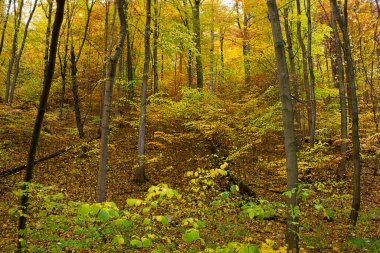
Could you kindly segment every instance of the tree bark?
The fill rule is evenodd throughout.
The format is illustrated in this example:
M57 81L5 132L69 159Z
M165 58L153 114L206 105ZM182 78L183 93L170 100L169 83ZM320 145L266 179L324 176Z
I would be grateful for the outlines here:
M351 100L352 123L352 131L353 153L354 172L353 187L353 195L352 210L350 216L351 224L355 226L357 221L360 208L360 188L361 184L360 179L361 175L360 152L359 125L359 119L357 99L356 91L355 74L351 50L350 40L347 27L347 24L341 14L337 4L337 0L330 0L330 4L340 28L342 32L344 45L344 49L346 61L346 76L348 80L348 89L350 90L349 97L350 102Z
M340 128L342 142L341 145L341 153L342 159L340 162L338 170L338 177L342 178L345 170L346 164L346 158L347 144L346 139L348 138L347 127L347 114L346 95L344 79L344 74L343 59L341 50L342 46L338 29L336 23L336 19L335 14L336 13L332 12L332 19L331 24L333 29L334 37L334 45L335 59L332 65L333 75L333 79L335 83L339 90L340 107L341 121Z
M142 183L147 180L145 173L146 167L145 146L146 124L146 102L147 104L146 98L147 88L149 76L150 48L150 37L151 15L151 0L146 0L146 23L144 37L144 67L142 89L141 97L140 118L139 125L138 148L138 168L135 175L136 182Z
M298 101L300 101L299 97L297 79L295 64L294 58L295 58L293 50L293 46L290 28L289 25L288 17L289 7L284 8L284 21L287 46L287 48L290 64L292 80L294 97L293 101L295 117L296 127L296 129L300 130L301 128L301 118L299 108Z
M132 101L134 94L134 86L135 82L134 79L133 66L132 51L133 49L132 44L130 38L129 26L128 19L128 15L126 15L126 23L127 27L126 40L126 44L127 54L126 58L127 72L127 81L128 79L126 95L127 97L126 108L128 112L130 109L130 105ZM128 10L128 1L126 4L126 13Z
M51 31L51 22L53 6L53 0L47 0L47 3L48 5L46 10L41 0L41 5L44 11L45 15L47 19L47 26L45 36L45 51L44 56L45 66L48 64L49 46L50 35ZM66 22L70 22L69 20ZM46 70L47 68L45 67L45 68Z
M5 35L8 21L9 17L10 10L11 4L11 0L9 0L8 3L5 19L3 25L2 34L0 44L0 56L1 56L3 48Z
M64 47L64 51L63 60L59 53L58 54L60 66L60 71L62 82L61 94L60 103L59 117L62 118L63 116L63 110L65 95L66 85L67 79L67 75L68 53L69 49L68 51L69 40L71 28L72 16L73 12L71 11L69 2L65 2L67 3L67 25L65 41Z
M154 23L153 42L153 81L154 85L153 92L155 95L158 91L158 47L159 27L159 17L158 4L158 0L154 0Z
M299 19L297 22L297 35L302 54L302 62L303 78L304 88L305 86L306 99L307 117L309 136L311 139L312 121L311 98L310 93L309 80L308 73L307 56L307 52L303 39L301 28L301 22ZM298 16L301 16L301 9L300 0L296 0L297 8L297 12Z
M80 45L78 49L78 52L75 56L73 37L71 37L71 48L70 52L71 58L71 64L72 86L72 90L74 103L74 107L76 123L79 137L82 139L84 138L84 122L82 121L79 98L77 76L77 65L81 56L82 51L87 38L88 31L91 14L93 7L95 3L95 0L91 0L90 5L86 2L87 13L87 17L86 22L84 29L84 34ZM71 32L71 36L73 36L72 31Z
M211 43L210 50L210 79L209 88L212 93L214 90L213 76L214 74L214 41L214 30L211 30L210 33L210 45Z
M16 56L15 60L13 78L10 93L9 100L9 104L12 104L14 95L15 88L18 77L20 65L21 58L24 50L28 33L30 23L37 6L37 1L39 0L35 0L31 11L28 18L27 23L26 23L24 32L23 37L21 44L21 46Z
M15 60L16 60L18 48L18 36L20 28L21 23L23 6L24 2L23 0L19 3L19 8L14 7L14 33L13 37L12 46L11 58L9 61L9 65L7 73L6 84L5 103L9 103L10 90L11 86L11 77ZM16 6L16 1L14 0L13 4Z
M109 123L110 117L112 94L113 87L115 80L117 64L123 49L124 42L126 35L126 22L124 10L124 0L118 0L114 2L117 8L117 11L119 18L120 25L119 38L115 49L113 54L109 57L109 61L106 82L105 88L104 103L101 132L100 162L98 174L97 201L98 202L105 202L105 191L107 170L108 148Z
M192 9L193 19L193 26L194 38L196 46L197 51L196 58L196 63L197 83L197 88L200 90L204 89L203 88L203 70L202 63L201 42L201 38L200 17L200 8L201 0L194 0L194 4L190 1Z
M220 57L221 69L220 74L221 72L221 80L223 84L224 82L224 65L225 67L224 58L224 36L225 30L221 28L220 31L219 39L220 45Z
M289 78L287 67L285 52L284 41L282 37L277 5L275 0L267 0L267 2L269 13L269 17L271 24L274 43L274 47L276 56L278 80L279 80L280 95L282 104L282 115L284 130L286 163L287 175L287 186L289 191L294 191L288 202L289 210L287 221L286 242L288 246L288 251L294 252L299 252L298 240L299 242L298 233L298 217L290 214L293 207L298 206L297 199L297 193L298 175L296 150L297 150L296 140L294 132L294 119L292 101L290 89Z
M307 41L307 48L308 56L307 54L308 61L307 59L310 78L310 102L311 122L309 131L310 133L310 147L313 148L314 146L315 139L316 121L316 110L315 89L315 79L313 62L312 49L312 28L311 9L311 5L310 0L307 0L306 15L307 15L308 23L307 21L308 26Z
M46 109L47 103L54 73L55 65L59 36L60 28L63 20L65 0L57 0L57 6L50 45L50 51L48 68L45 74L43 84L43 89L41 94L38 112L35 122L34 128L29 151L25 179L24 178L25 184L23 184L22 189L24 193L21 198L21 203L20 208L23 213L27 215L28 209L28 203L29 197L28 190L29 186L28 185L32 180L33 176L33 172L35 157L39 139L41 127ZM18 252L22 252L25 245L24 242L26 242L26 215L20 215L19 219L18 230Z

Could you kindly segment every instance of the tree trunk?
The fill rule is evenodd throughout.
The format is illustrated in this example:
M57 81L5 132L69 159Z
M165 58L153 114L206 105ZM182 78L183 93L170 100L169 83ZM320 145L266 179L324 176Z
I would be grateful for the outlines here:
M61 97L60 102L60 106L59 117L62 118L63 116L63 108L65 96L66 84L67 78L66 71L67 73L68 53L68 49L69 41L71 26L71 19L73 12L70 12L70 5L68 1L67 3L67 27L65 40L64 49L64 51L63 60L59 53L58 55L60 64L60 69L62 81Z
M3 25L2 34L0 44L0 56L1 56L3 48L5 35L8 21L9 17L10 10L11 4L11 0L9 0L8 3L5 19Z
M70 53L71 57L71 67L72 87L72 91L74 104L74 108L76 123L77 128L80 139L83 139L84 137L83 123L81 118L81 114L79 102L78 90L77 75L76 76L77 71L75 57L76 59L74 49L72 44L71 47Z
M289 7L288 7L284 9L285 32L286 36L287 48L290 63L292 80L294 97L293 101L295 117L296 127L296 129L300 130L301 128L301 119L298 102L300 100L299 97L297 80L295 64L294 58L294 54L293 50L291 33L289 25L288 16Z
M21 59L25 46L29 28L30 23L37 6L37 1L39 0L35 0L34 4L28 18L25 28L22 41L21 46L15 59L14 70L13 78L10 93L9 100L9 104L12 104L13 100L16 83L18 78L20 63ZM48 64L44 65L47 66L47 65ZM47 69L46 66L45 69Z
M357 99L356 92L355 74L354 69L349 36L348 32L347 25L338 8L336 0L330 0L330 4L343 35L344 49L346 61L346 76L348 80L348 89L350 90L349 99L351 101L352 121L352 134L353 150L354 176L353 183L354 181L353 193L352 212L351 210L350 218L351 224L355 226L357 221L360 208L360 185L361 187L360 179L361 175L360 152L359 127L359 120Z
M16 60L18 48L18 36L20 28L21 23L23 6L24 2L23 0L19 3L19 8L14 7L14 33L13 37L12 46L11 58L9 61L9 65L7 73L6 84L5 103L9 103L9 99L11 86L11 77L15 60ZM14 1L14 6L16 6L16 1Z
M107 74L108 51L108 40L109 20L109 16L110 2L111 1L107 0L105 2L105 16L104 43L104 53L103 51L104 57L104 61L102 75L102 79L106 80L105 79ZM100 93L100 105L99 112L100 124L99 133L101 130L101 125L103 114L103 108L105 88L105 82L101 82Z
M127 56L126 60L127 70L127 79L128 81L126 94L127 92L127 97L126 108L128 112L130 109L130 104L133 98L134 94L134 78L133 69L132 50L132 45L130 40L130 36L128 22L128 14L127 16L127 21L126 19L127 29L126 38ZM126 5L128 6L128 2Z
M224 82L224 64L225 66L224 59L224 31L225 33L224 29L220 29L219 41L220 43L220 55L221 69L220 74L221 72L221 80L223 84Z
M309 136L311 140L312 133L311 135L312 129L312 111L310 91L309 82L308 72L307 57L307 53L305 45L303 39L301 28L301 22L299 19L297 22L297 35L302 54L302 63L303 77L303 81L305 89L306 97L306 102L308 123L308 125ZM301 16L301 9L300 0L296 0L297 6L297 12L298 16Z
M144 67L142 89L141 97L140 118L139 126L138 147L138 168L135 177L136 181L141 183L146 181L145 169L146 169L145 145L146 125L146 98L147 88L149 76L150 48L150 36L151 14L151 0L146 0L146 23L144 37Z
M48 63L49 46L49 42L51 30L51 22L53 6L53 0L49 0L47 1L48 7L49 8L45 9L43 3L41 5L45 13L45 15L47 19L47 26L45 36L45 50L44 57L45 65L46 67ZM72 21L70 20L66 21L68 22ZM47 69L45 66L45 71Z
M188 86L189 88L193 88L194 87L193 82L193 54L191 50L189 50L188 59Z
M245 87L247 88L249 87L251 82L250 78L251 74L251 60L249 59L250 49L249 39L248 32L248 22L249 18L247 14L245 13L244 12L244 17L243 26L244 24L243 33L243 50L244 62L245 82Z
M213 66L214 64L214 30L211 30L210 33L210 45L211 43L210 50L210 79L209 88L211 92L214 90L213 76L214 72Z
M43 84L43 89L41 94L38 112L35 122L34 128L29 151L28 156L26 172L25 179L24 178L25 184L23 184L22 189L24 193L21 198L21 203L20 208L23 213L28 213L28 203L29 197L28 190L29 186L28 183L32 182L33 174L34 162L42 124L46 108L53 77L59 37L60 28L63 20L65 0L57 0L57 6L50 45L50 51L48 68L45 74ZM18 252L22 252L25 246L26 238L26 216L21 214L19 218L18 231Z
M201 43L201 39L200 18L200 6L201 0L194 0L194 3L192 4L193 24L193 31L195 38L194 36L197 51L196 58L196 62L197 82L197 87L200 91L201 90L203 89L203 71L202 62Z
M309 131L310 133L310 147L314 147L315 138L316 122L316 110L315 89L315 79L313 62L312 51L312 32L311 7L310 0L307 0L307 4L306 13L308 21L307 45L308 59L308 66L310 77L310 102L311 122Z
M77 65L81 56L82 51L87 38L88 31L91 13L96 0L91 0L89 7L86 1L87 15L86 23L84 29L84 34L80 45L78 51L77 55L75 55L73 37L71 39L71 48L70 52L71 58L71 64L72 86L72 90L74 103L74 107L76 123L79 137L82 139L84 138L84 124L81 117L80 105L78 89L77 74ZM70 35L72 36L72 30Z
M159 25L158 18L159 20L158 4L158 0L154 0L154 24L153 43L153 75L154 85L153 92L155 95L158 91L158 45L159 29Z
M299 242L298 233L298 217L290 215L292 208L298 206L297 199L298 170L297 167L297 157L296 152L297 148L294 130L294 119L292 101L286 60L284 42L282 36L278 12L277 5L275 0L267 0L267 2L269 13L269 18L271 23L277 66L277 71L280 89L280 94L282 105L282 113L285 141L284 139L286 160L287 178L287 186L289 191L295 190L288 202L289 210L287 220L286 242L288 246L288 251L292 251L299 252L298 240Z
M334 35L334 44L335 60L333 65L332 63L333 75L333 79L339 89L340 106L341 122L341 137L342 141L341 146L341 153L342 159L340 162L338 170L338 177L342 178L345 170L346 164L346 158L347 144L346 139L348 138L347 129L347 111L345 91L344 74L343 59L341 51L342 46L337 27L336 22L336 18L334 12L332 12L332 19L331 24L333 29Z
M123 53L122 51L119 57L121 58L118 63L119 68L118 69L118 78L116 90L116 94L115 113L118 117L119 116L121 115L120 108L120 98L121 88L121 84L123 77Z
M117 64L123 49L124 40L126 36L126 22L124 10L124 0L119 0L114 2L117 7L120 24L120 29L118 42L113 55L109 57L109 61L107 74L106 78L105 89L103 114L101 128L101 137L100 158L100 162L98 174L97 201L98 202L105 202L105 194L106 178L107 170L108 148L109 123L110 117L112 94L113 87L115 80Z

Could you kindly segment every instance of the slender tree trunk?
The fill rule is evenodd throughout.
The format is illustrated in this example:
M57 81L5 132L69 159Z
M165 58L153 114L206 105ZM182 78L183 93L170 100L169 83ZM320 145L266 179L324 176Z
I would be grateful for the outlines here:
M130 38L129 25L128 20L128 16L127 14L126 22L127 26L126 39L127 55L126 59L127 71L127 81L128 79L127 88L127 97L126 108L128 112L130 109L130 104L133 98L134 94L134 79L133 68L132 49L133 51L132 44ZM126 4L126 11L128 11L128 1Z
M212 0L211 7L211 13L212 17L210 35L210 73L209 88L210 92L213 92L214 88L213 78L214 72L214 50L215 46L214 39L215 39L214 32L214 4L213 0Z
M213 81L214 69L213 67L214 63L214 30L211 30L210 33L210 45L211 43L210 50L210 79L209 88L211 92L214 90L214 85Z
M77 55L75 55L73 37L71 37L71 47L70 51L71 59L71 65L72 85L72 89L74 104L74 109L77 128L79 137L82 139L84 138L84 123L82 120L81 114L78 88L77 73L77 65L81 56L82 51L87 38L88 31L91 14L93 7L95 3L95 0L91 0L90 5L86 2L87 13L87 17L86 22L84 29L84 34L80 45L78 51ZM71 36L73 36L72 31L71 32Z
M12 46L11 58L9 61L9 67L7 73L6 84L5 103L9 103L9 99L11 86L11 78L13 70L15 60L16 60L18 48L18 36L20 28L21 23L23 6L24 2L25 1L21 0L19 4L19 8L16 8L16 1L14 0L13 4L14 6L14 32Z
M63 116L63 110L65 95L66 86L67 78L67 74L68 54L68 50L70 33L71 29L72 13L70 9L70 5L69 2L65 2L67 3L67 24L65 41L64 48L63 60L59 53L58 55L60 64L60 70L62 81L61 97L60 102L60 106L59 117L62 118Z
M306 97L306 101L308 124L308 126L309 136L311 140L313 126L312 125L313 120L312 119L312 109L310 92L309 81L308 73L307 56L307 52L303 39L301 28L301 22L299 19L297 22L297 35L302 54L302 63L303 77L303 81L305 89ZM297 12L298 16L301 16L301 9L300 0L296 0L297 6Z
M357 103L356 88L355 75L352 56L351 51L350 41L348 32L347 25L339 10L336 0L330 0L330 4L343 35L344 49L346 61L346 74L348 81L348 88L350 91L349 100L351 100L352 110L352 134L353 150L354 176L353 183L354 181L353 193L352 212L351 210L350 218L351 224L355 226L357 221L360 208L360 185L361 187L360 179L361 175L360 152L359 125L358 105Z
M53 0L48 0L47 3L48 4L47 9L45 9L43 3L41 4L44 10L46 18L47 18L47 26L45 36L45 51L44 56L45 66L47 66L48 62L49 47L49 43L51 30L51 22L53 6ZM45 70L47 69L46 67Z
M9 17L10 9L11 5L11 1L13 0L9 0L8 2L6 14L5 19L3 25L2 33L1 37L0 46L0 56L1 56L3 48L5 35L8 21Z
M296 140L294 130L294 119L292 101L290 89L289 78L287 67L284 42L281 31L280 23L276 1L274 0L267 0L267 2L271 24L277 65L277 71L280 89L280 96L282 104L282 114L284 130L284 136L287 176L287 186L289 191L295 190L288 202L289 210L287 220L286 242L288 246L288 251L294 252L299 252L298 240L299 242L298 233L298 217L290 215L292 208L298 206L297 199L298 175L296 150L297 150Z
M12 104L13 100L16 83L18 78L20 63L21 59L25 46L29 28L30 23L37 6L37 1L39 0L35 0L31 11L28 18L25 28L22 41L21 46L16 56L14 66L14 70L12 83L10 93L9 100L9 104ZM46 66L45 69L47 69Z
M109 16L110 2L111 1L107 0L105 2L105 20L104 39L104 62L103 66L102 79L106 80L105 79L107 74L108 51L108 43L109 23ZM100 123L101 124L103 115L103 108L105 88L105 82L101 82L100 93L100 104L99 113ZM100 124L100 127L99 131L101 131L101 126Z
M158 91L158 47L159 27L159 17L158 4L158 0L154 0L154 18L155 16L154 23L153 42L153 76L154 84L153 92L155 95Z
M121 84L123 77L123 53L121 52L120 58L121 58L118 63L119 68L118 69L118 78L116 90L116 94L115 113L118 117L119 116L121 115L120 110L120 98L121 88Z
M124 41L126 36L126 22L124 10L124 0L116 0L115 3L115 8L117 7L120 24L120 28L119 37L114 53L109 57L109 61L105 88L104 103L101 132L100 162L98 174L97 202L105 202L105 191L107 170L108 148L109 123L110 117L112 94L113 87L115 80L117 63L122 53Z
M82 139L84 138L84 134L83 123L82 121L80 108L79 101L78 88L77 75L77 71L75 57L76 59L74 49L72 44L71 47L70 53L71 59L71 67L72 87L72 91L74 104L74 108L76 123L77 128L79 137Z
M250 49L249 39L248 32L248 21L249 19L248 14L244 13L244 17L243 26L244 24L243 33L243 53L244 61L245 81L245 87L248 88L250 87L251 81L251 60L249 59Z
M288 52L291 70L292 83L293 87L294 99L293 98L294 111L295 115L296 129L300 130L301 128L301 119L298 102L300 100L299 97L297 80L294 56L291 33L289 25L288 17L288 13L289 9L288 7L284 9L285 30L287 46L287 50Z
M65 0L57 0L57 6L50 45L50 51L48 69L45 73L43 84L43 89L41 94L38 112L35 122L34 128L29 151L28 156L26 172L25 179L24 178L25 184L23 184L22 189L24 193L21 198L21 203L20 208L23 213L28 214L28 209L29 193L28 191L29 187L28 183L32 182L33 174L34 162L39 139L41 127L46 109L48 99L51 85L54 73L55 63L57 51L59 36L60 29L62 22L64 14L64 10ZM26 219L27 219L26 215L19 215L18 234L18 252L22 252L26 245Z
M135 177L136 181L141 183L147 180L145 173L146 165L145 145L146 125L146 98L147 88L149 76L150 48L150 37L151 15L151 0L146 0L146 23L144 37L144 67L142 89L141 97L140 120L139 125L138 148L138 168Z
M160 78L162 82L164 79L164 54L162 48L161 50L161 63Z
M221 80L223 84L224 82L224 64L225 66L224 59L224 30L222 29L220 29L219 41L220 43L220 57L221 69L220 74L221 72Z
M188 84L189 88L193 88L194 87L193 80L193 54L191 50L189 50L188 57Z
M200 18L200 6L201 0L194 0L194 3L192 4L193 24L193 29L194 35L197 52L196 57L196 62L197 82L197 88L200 90L204 89L203 88L203 71L202 62L201 43L201 39Z
M363 72L365 84L369 85L370 91L370 95L371 103L372 107L373 119L375 126L376 131L377 133L379 129L378 125L377 112L377 103L374 94L373 73L374 71L374 57L376 53L376 48L378 33L377 34L379 20L379 16L375 25L375 29L373 39L373 48L371 54L371 62L369 67L367 67L364 59L362 46L363 34L362 27L361 29L359 18L356 11L355 12L357 21L359 25L359 30L360 36L359 43L358 48L359 46L359 54Z
M333 74L333 79L336 85L339 89L340 106L341 122L341 137L342 141L341 146L341 153L342 159L340 162L338 170L338 177L342 178L346 167L346 162L347 140L348 136L347 129L347 111L345 91L344 74L343 59L341 49L342 47L338 29L336 23L336 18L334 13L332 11L332 20L331 24L333 29L334 37L334 47L335 57L334 64L332 64Z
M331 82L330 77L330 72L328 60L329 58L329 51L327 47L328 46L325 46L324 51L325 63L327 75L327 80L329 84Z
M174 64L173 68L174 72L173 71L174 75L174 96L178 95L177 94L177 54L176 52L174 60Z
M309 131L310 133L310 145L313 149L315 140L316 120L316 110L315 89L315 79L313 62L312 51L312 32L311 7L310 0L307 0L307 4L306 13L308 21L307 45L307 49L308 55L307 54L308 62L308 66L310 77L310 102L311 122Z

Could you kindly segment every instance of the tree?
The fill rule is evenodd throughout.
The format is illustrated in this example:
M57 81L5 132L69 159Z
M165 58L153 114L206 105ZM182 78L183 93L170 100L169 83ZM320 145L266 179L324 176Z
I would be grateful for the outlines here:
M11 85L11 77L13 69L14 64L17 56L18 48L18 38L21 24L24 1L22 0L18 3L18 8L16 8L16 1L13 2L14 8L14 29L12 45L12 50L11 57L9 61L9 65L7 73L6 85L5 102L5 103L9 103L10 98L9 100Z
M141 183L146 181L145 169L146 169L145 145L146 125L146 108L147 98L146 100L147 92L147 88L149 76L150 51L150 36L151 14L151 0L146 0L146 21L144 37L144 64L142 90L141 96L140 119L139 124L138 147L138 168L135 177L136 181Z
M337 173L339 177L342 177L345 170L346 164L346 159L347 143L346 139L348 138L347 127L347 114L346 95L344 79L344 70L343 63L342 50L341 52L342 45L339 33L336 22L336 15L333 11L331 14L332 18L331 19L331 25L333 29L334 38L333 49L335 55L332 59L332 65L333 79L335 83L339 90L340 108L341 121L340 128L341 137L342 141L341 146L341 154L342 158L339 165L338 173Z
M35 0L31 10L27 21L25 27L23 37L21 44L21 46L15 58L14 70L12 83L10 92L9 97L9 103L12 104L14 95L15 88L18 77L20 67L20 63L21 59L25 46L29 28L30 23L37 6L37 0Z
M3 22L2 35L1 34L0 49L0 57L3 50L4 40L7 26L8 22L9 16L10 11L11 3L12 0L9 0L7 5L7 9L5 19Z
M124 10L124 0L119 0L115 2L116 6L120 24L119 38L115 49L113 54L109 58L108 70L107 72L105 90L103 107L103 114L101 128L101 137L100 158L100 162L98 174L98 178L97 199L98 202L105 202L105 190L107 169L108 149L108 144L109 126L111 106L113 85L114 85L116 75L117 63L122 53L124 42L126 35L126 20Z
M159 15L158 0L154 0L154 22L153 41L153 88L153 92L155 95L158 91L158 47L159 27Z
M356 92L355 74L351 50L350 41L346 19L342 15L339 8L336 0L330 0L330 4L335 17L343 36L344 50L345 57L346 63L346 77L348 81L349 99L351 107L352 117L351 127L352 127L353 156L354 169L353 190L353 195L352 210L350 216L350 220L352 225L356 225L360 208L360 185L361 187L360 179L361 175L360 152L359 127L359 123L358 106Z
M284 20L285 32L286 36L287 48L289 59L291 71L293 90L294 96L294 100L293 100L295 111L294 109L295 114L296 128L300 130L301 128L301 117L299 109L298 111L299 106L298 105L300 100L299 96L297 80L296 71L295 61L294 58L295 58L293 48L292 38L291 31L288 18L289 7L285 7L284 12Z
M313 125L312 112L312 108L310 92L310 88L308 72L307 53L307 52L303 39L301 27L301 20L297 20L297 36L299 45L301 49L302 57L303 82L305 89L306 96L307 116L307 117L309 136L311 140ZM300 0L296 0L297 10L297 12L298 16L301 16L301 7Z
M308 29L307 30L307 58L308 66L310 77L310 105L311 121L309 127L310 127L309 131L310 135L310 147L314 147L315 138L316 122L316 111L315 88L315 79L313 62L312 49L312 26L311 9L311 5L310 0L307 0L306 12L307 20L308 20L307 25Z
M51 22L53 7L53 0L48 0L46 2L47 5L46 8L44 4L41 0L41 5L48 22L47 23L46 31L45 36L45 52L44 56L45 64L46 66L48 64L49 46L49 42L51 30ZM69 19L68 22L70 22Z
M60 66L60 72L62 81L62 85L60 103L59 117L63 117L63 108L65 96L66 85L67 75L66 77L67 72L68 56L68 52L69 40L70 36L72 19L74 12L74 6L72 7L71 8L70 3L71 2L67 1L66 15L66 31L64 43L64 52L62 57L60 53L58 53L58 55ZM48 21L48 26L50 25Z
M271 23L274 46L276 56L277 70L280 92L280 96L282 104L282 116L284 131L284 139L286 160L287 180L287 184L288 190L292 192L292 194L288 202L288 206L289 210L287 220L286 242L288 245L288 251L299 251L298 242L299 241L298 234L298 218L291 214L293 208L297 207L297 194L298 174L296 149L297 150L296 140L294 132L294 117L290 87L285 52L284 41L282 37L277 5L275 0L267 0L267 4L269 13L269 18Z
M25 178L24 180L25 184L23 184L22 189L24 193L21 198L21 203L20 208L23 213L27 214L28 210L28 202L29 198L28 189L29 188L28 183L32 182L34 164L36 152L43 120L46 109L47 103L54 73L56 56L57 52L59 36L61 25L63 20L64 12L65 0L57 0L57 4L51 39L50 44L49 64L47 65L47 69L45 73L43 84L43 88L40 99L39 107L34 126L33 133L29 150ZM19 219L18 230L18 251L21 253L24 246L24 238L26 235L26 222L27 216L25 215L20 215Z
M75 116L78 134L81 139L84 138L84 123L82 120L80 107L78 91L77 70L77 65L81 56L82 51L87 38L88 31L91 14L93 7L95 4L95 0L91 0L90 3L85 0L87 13L87 17L84 29L84 34L78 50L77 54L75 54L74 45L73 33L74 32L70 31L71 35L70 57L71 65L72 90L74 105Z
M196 46L197 51L196 58L196 63L197 83L197 87L199 90L203 89L203 70L202 63L201 42L201 34L200 13L200 8L201 0L189 0L192 9L193 19L193 27L194 39Z
M251 82L251 66L252 64L249 55L251 50L249 49L251 48L250 43L250 38L248 30L252 25L252 18L253 18L252 14L248 12L248 8L246 5L245 7L246 3L242 3L243 13L243 23L241 23L240 18L240 13L239 9L241 8L238 1L236 1L235 8L236 8L237 18L237 22L243 41L243 55L244 61L245 87L247 88L250 86Z

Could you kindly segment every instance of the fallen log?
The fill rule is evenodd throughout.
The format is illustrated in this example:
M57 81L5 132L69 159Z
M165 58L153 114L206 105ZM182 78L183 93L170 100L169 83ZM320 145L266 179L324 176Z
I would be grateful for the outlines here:
M34 161L34 165L56 157L67 152L68 151L83 145L84 144L80 144L78 145L74 145L66 147L39 159L38 159ZM0 172L0 178L6 177L26 169L27 165L25 164L19 166L4 170L5 171ZM100 135L98 135L84 143L88 144L91 143L91 142L100 138Z
M67 149L65 148L57 151L46 156L41 158L34 161L34 165L58 156L66 152L72 148ZM1 172L0 175L0 177L5 177L16 173L23 170L27 167L26 163L25 165L18 166Z

